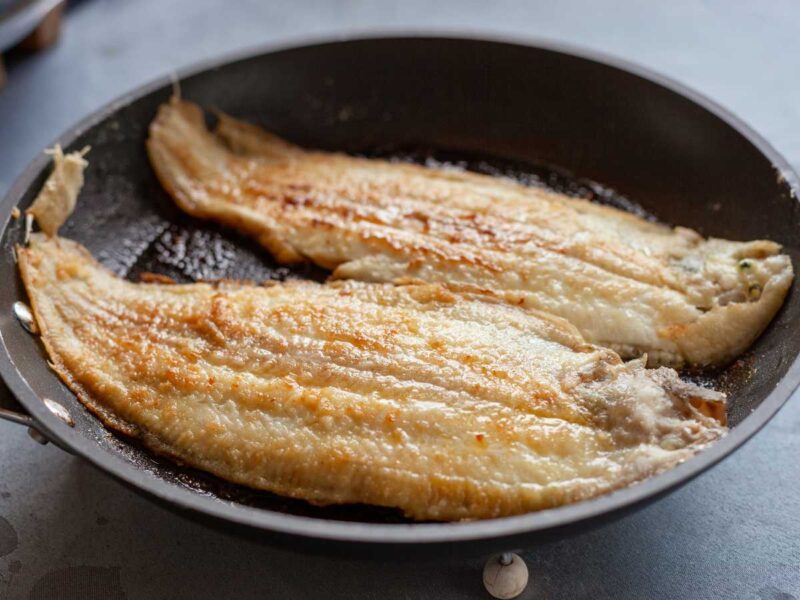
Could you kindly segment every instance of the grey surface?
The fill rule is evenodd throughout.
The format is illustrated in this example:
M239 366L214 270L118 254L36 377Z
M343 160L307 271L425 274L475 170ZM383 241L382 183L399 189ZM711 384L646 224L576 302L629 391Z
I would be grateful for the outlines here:
M357 33L419 29L559 40L638 61L702 91L749 122L800 169L800 39L800 3L772 1L767 8L748 2L676 2L647 5L637 1L548 3L408 0L395 3L340 1L246 2L198 0L83 0L69 11L62 43L47 54L11 57L9 85L0 94L0 193L5 191L31 157L65 128L106 101L151 78L202 59L264 43L291 43L313 36L343 37ZM290 554L205 529L181 519L145 501L56 448L37 446L22 429L0 422L0 598L162 599L261 598L483 598L479 561L380 564ZM751 598L777 600L800 597L800 405L796 396L766 429L730 459L668 498L614 525L526 553L532 579L528 598Z

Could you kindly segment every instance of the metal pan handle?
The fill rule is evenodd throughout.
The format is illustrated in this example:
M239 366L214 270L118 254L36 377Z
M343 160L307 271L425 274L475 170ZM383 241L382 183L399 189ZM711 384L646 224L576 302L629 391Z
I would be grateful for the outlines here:
M51 441L36 422L17 401L13 394L0 379L0 419L26 426L30 437L41 444L46 444ZM18 301L13 304L13 312L22 327L31 334L36 334L37 330L31 309L24 302ZM68 425L73 428L74 422L67 409L59 403L43 397L44 405L54 414ZM69 450L56 441L56 445L69 452Z
M28 427L28 432L32 439L41 444L47 444L49 440L38 428L34 420L16 400L4 382L0 381L0 419Z

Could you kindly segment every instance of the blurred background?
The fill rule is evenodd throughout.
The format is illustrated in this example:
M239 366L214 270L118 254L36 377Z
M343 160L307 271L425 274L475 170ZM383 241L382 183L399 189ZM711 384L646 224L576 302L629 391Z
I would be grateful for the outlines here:
M301 44L313 40L415 32L565 43L637 62L695 88L745 120L800 170L800 1L643 1L405 0L401 2L354 0L74 0L70 2L0 0L0 193L5 193L27 163L65 129L103 104L148 81L201 61L254 48ZM419 564L366 562L294 555L202 528L149 503L54 446L38 446L19 428L0 421L0 598L134 599L301 598L485 598L479 575L483 561L430 561ZM762 433L737 454L668 498L618 523L525 554L533 582L523 598L743 598L786 600L800 597L800 500L792 458L800 455L800 401L795 397Z

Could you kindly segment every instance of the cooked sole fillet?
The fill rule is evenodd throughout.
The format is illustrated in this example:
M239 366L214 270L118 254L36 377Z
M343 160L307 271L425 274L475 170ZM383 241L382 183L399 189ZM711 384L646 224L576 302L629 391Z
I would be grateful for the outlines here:
M567 321L500 301L490 294L454 292L437 285L292 282L265 287L232 283L175 285L126 282L104 269L78 243L34 233L29 246L17 248L20 269L52 366L80 400L112 427L139 438L151 449L238 483L321 504L360 503L396 507L415 519L451 520L494 517L526 512L592 497L643 479L683 460L724 434L724 395L683 383L671 369L646 370L641 360L623 363L613 351L589 345Z
M433 169L302 149L257 128L221 114L216 132L208 132L198 106L175 99L161 107L151 127L147 148L157 176L182 209L193 215L222 222L256 237L280 262L310 261L334 270L335 277L384 282L408 278L488 290L570 320L590 342L613 348L627 358L647 353L651 364L714 366L728 362L751 344L779 309L793 278L790 258L780 254L780 246L770 241L735 242L703 238L692 230L660 226L619 210L482 175Z

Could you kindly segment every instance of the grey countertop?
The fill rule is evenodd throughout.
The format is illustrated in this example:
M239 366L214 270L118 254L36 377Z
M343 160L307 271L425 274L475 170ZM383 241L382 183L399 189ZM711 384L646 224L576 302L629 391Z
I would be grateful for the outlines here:
M296 43L305 39L417 30L562 41L636 61L700 90L750 123L800 169L800 5L794 0L643 3L636 0L546 2L465 0L371 2L364 0L294 0L290 2L247 0L82 0L68 10L62 42L50 51L38 55L10 57L8 86L0 93L0 193L4 193L27 162L60 132L108 100L148 80L197 61L255 45ZM293 554L206 529L151 504L56 447L36 445L22 429L0 421L0 599L65 599L374 598L486 598L480 580L481 560L410 563L358 561ZM800 598L800 400L796 396L751 443L711 471L661 501L610 526L525 553L532 579L526 598L749 598L772 600Z

